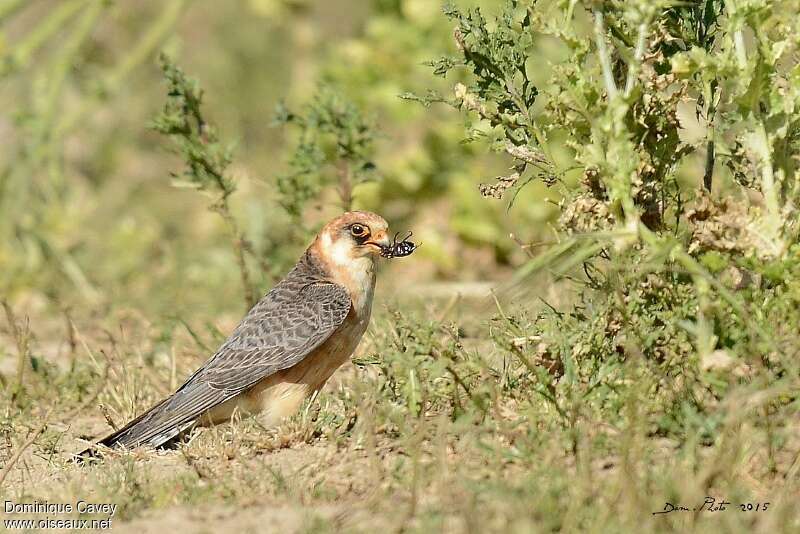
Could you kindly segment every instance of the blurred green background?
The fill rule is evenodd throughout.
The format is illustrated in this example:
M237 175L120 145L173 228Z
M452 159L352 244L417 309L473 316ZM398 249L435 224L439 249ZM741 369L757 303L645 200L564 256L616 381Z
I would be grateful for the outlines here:
M7 320L0 319L0 406L0 461L30 446L13 471L12 497L56 501L69 495L121 502L123 521L158 508L202 505L205 529L222 501L236 512L268 509L260 499L320 510L344 503L340 517L381 524L464 526L463 531L732 532L798 531L800 392L800 248L798 241L800 102L796 0L569 1L457 0L459 9L480 5L482 11L443 14L439 0L160 0L0 0L0 297ZM305 411L275 430L233 424L189 444L184 457L115 456L91 472L67 464L67 455L166 396L219 345L245 311L237 234L246 237L245 258L252 284L261 295L293 265L320 225L342 211L332 139L316 144L315 127L334 116L325 101L346 110L346 127L368 124L354 159L373 181L356 185L353 206L381 213L396 232L411 230L422 247L410 257L382 263L372 325L354 359ZM217 130L197 128L183 138L170 129L169 107L193 91L176 92L177 69L158 65L161 52L204 88L203 115ZM224 175L237 185L219 216L220 191L192 189L184 158L198 147L223 168L228 145L233 155ZM652 515L667 502L697 505L710 495L736 503L771 503L768 513ZM546 151L546 169L519 170L518 181L539 178L500 200L481 196L479 186L513 174L512 165Z
M524 188L510 211L507 201L483 199L477 185L509 171L510 158L490 155L485 138L466 143L463 119L448 106L426 106L398 98L406 92L452 94L454 79L435 78L424 62L454 49L451 24L442 16L440 3L427 0L317 1L284 0L103 2L92 0L4 0L0 6L0 292L19 302L64 308L90 306L101 313L113 306L129 306L159 315L200 305L238 311L242 286L224 222L195 191L174 187L172 176L182 170L181 158L170 151L170 142L148 127L165 103L166 87L155 57L163 50L205 89L204 110L235 153L230 174L239 184L231 206L255 252L247 257L259 292L264 292L295 261L315 228L341 210L334 189L328 188L305 207L302 230L280 205L276 183L287 170L294 132L274 123L276 104L300 109L323 84L355 103L377 132L375 147L376 179L355 189L354 206L382 213L396 232L411 229L423 246L410 261L395 261L381 283L408 293L425 281L489 281L502 279L525 258L517 243L553 239L548 223L557 213L555 193L536 183ZM501 2L480 2L488 13Z

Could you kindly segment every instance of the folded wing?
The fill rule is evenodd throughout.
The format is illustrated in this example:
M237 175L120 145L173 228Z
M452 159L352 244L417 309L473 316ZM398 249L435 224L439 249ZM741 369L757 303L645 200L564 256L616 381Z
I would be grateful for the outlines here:
M108 446L120 445L130 447L146 444L155 447L165 444L193 425L207 411L238 395L276 372L296 365L323 343L341 326L350 310L351 300L345 288L332 283L321 281L299 284L285 280L266 295L247 315L221 348L172 395L118 431L98 442Z

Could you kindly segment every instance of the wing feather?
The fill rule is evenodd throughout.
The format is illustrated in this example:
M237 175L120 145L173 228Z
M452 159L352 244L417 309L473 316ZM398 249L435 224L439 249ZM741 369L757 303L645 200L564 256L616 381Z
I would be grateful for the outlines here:
M323 343L342 325L351 307L351 300L345 288L329 282L317 281L302 284L288 277L260 301L247 315L221 348L170 397L120 430L99 442L106 445L136 446L145 443L157 447L175 436L178 429L184 429L208 410L236 396L272 374L295 365Z

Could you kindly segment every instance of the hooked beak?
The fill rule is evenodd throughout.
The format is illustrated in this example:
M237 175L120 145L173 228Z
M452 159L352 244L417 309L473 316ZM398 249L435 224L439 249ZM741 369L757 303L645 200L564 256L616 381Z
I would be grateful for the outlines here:
M386 231L380 231L373 235L371 239L364 244L369 245L376 248L376 252L381 253L387 248L391 247L392 243L387 234Z

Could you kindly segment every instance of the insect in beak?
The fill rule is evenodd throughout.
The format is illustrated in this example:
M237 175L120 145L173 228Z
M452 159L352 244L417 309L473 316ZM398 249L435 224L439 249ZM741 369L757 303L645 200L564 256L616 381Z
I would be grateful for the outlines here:
M420 246L408 240L414 233L409 231L407 235L398 242L399 231L394 237L393 241L390 245L382 247L381 254L383 257L388 258L403 257L411 254Z

